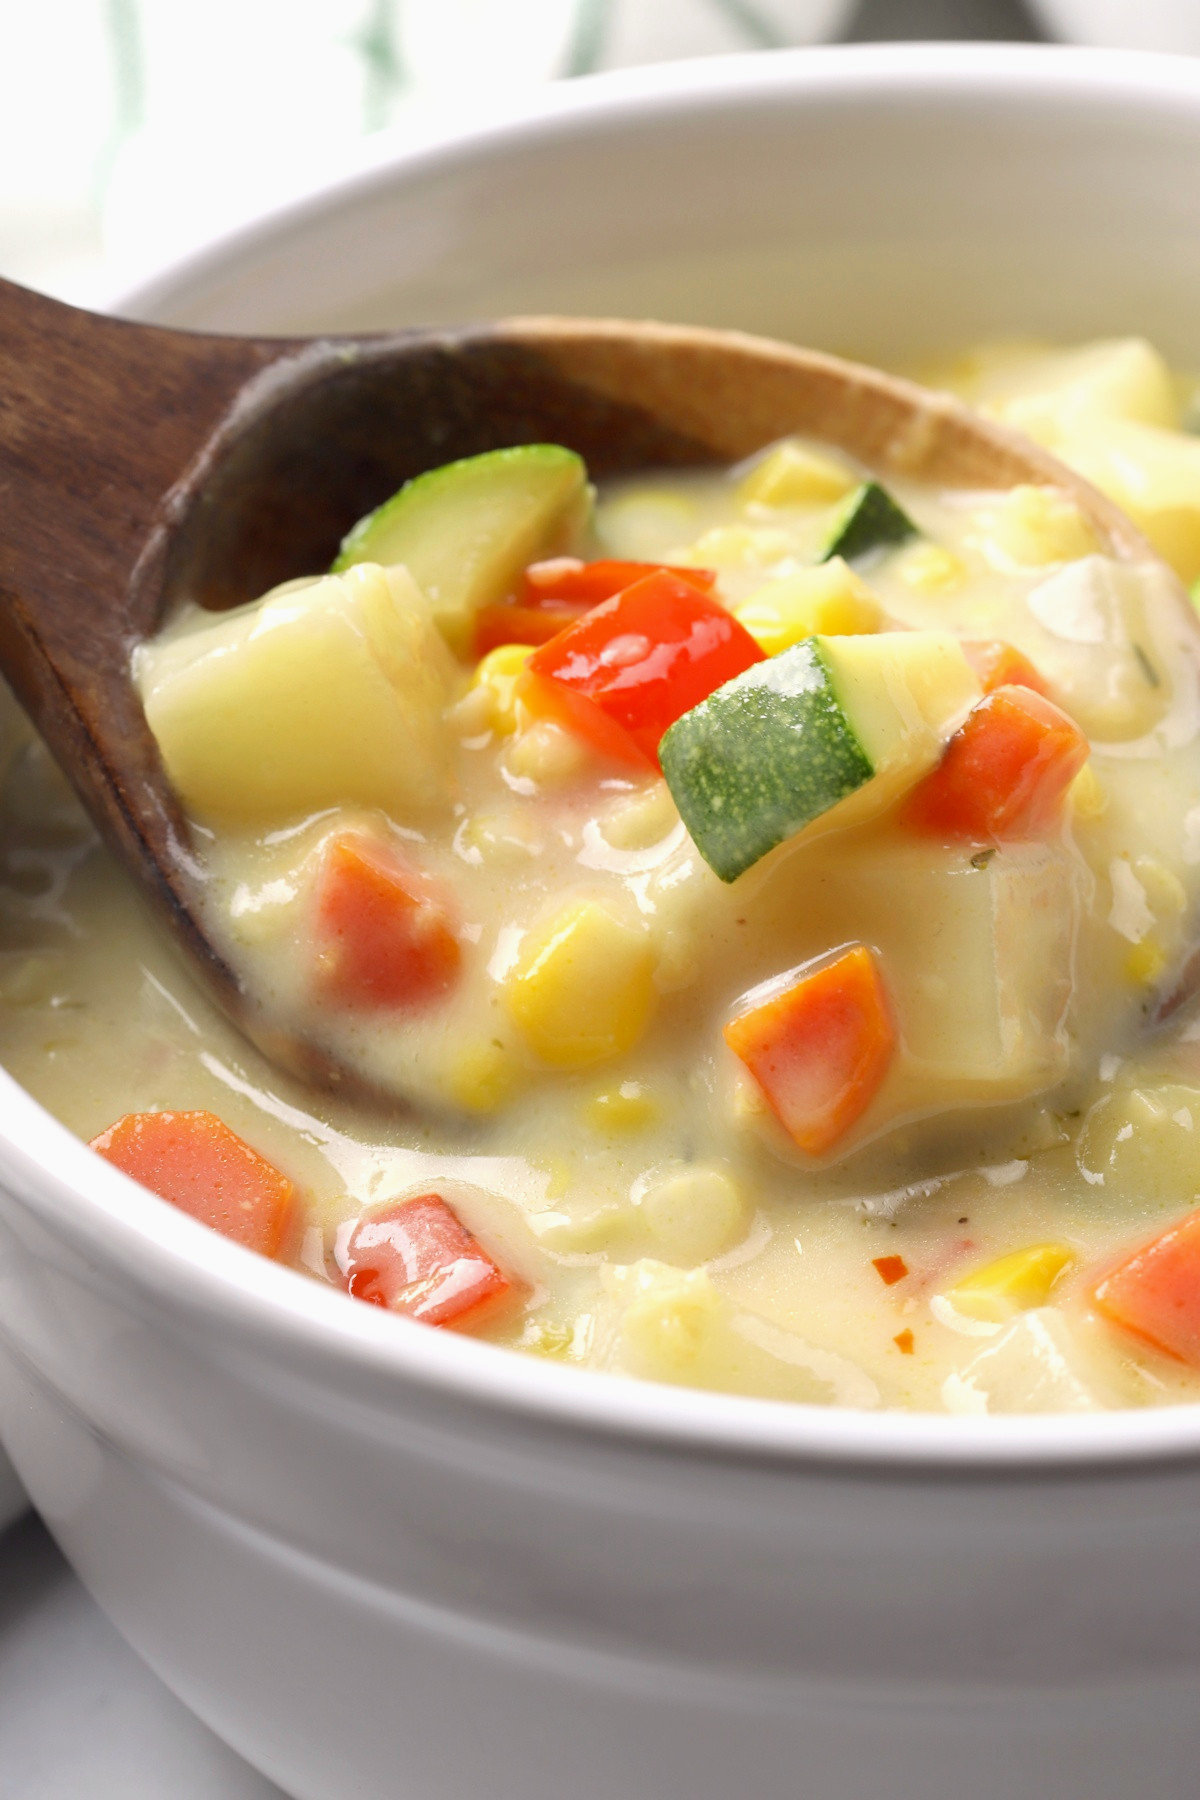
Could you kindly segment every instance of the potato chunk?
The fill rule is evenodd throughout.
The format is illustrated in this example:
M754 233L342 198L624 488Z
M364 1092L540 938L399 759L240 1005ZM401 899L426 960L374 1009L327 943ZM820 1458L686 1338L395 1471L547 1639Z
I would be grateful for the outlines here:
M1022 645L1050 685L1051 696L1064 707L1090 737L1102 742L1126 740L1152 731L1170 704L1172 693L1167 667L1151 626L1155 617L1169 617L1174 598L1164 589L1165 577L1150 567L1123 565L1096 554L1057 569L1027 595L1028 620L1022 622Z
M973 1102L987 1104L1024 1098L1051 1086L1066 1073L1069 1051L1066 1023L1072 988L1073 945L1081 909L1080 877L1070 853L1056 844L1010 844L973 862L966 852L900 844L886 854L856 859L853 894L845 897L857 928L879 945L894 999L902 1041L898 1065L907 1102L920 1110Z
M366 564L304 584L291 584L231 613L190 618L183 628L137 650L133 672L170 781L188 812L232 822L262 824L338 804L377 806L398 817L430 811L448 798L451 740L442 719L453 675L452 660L425 600L405 570Z

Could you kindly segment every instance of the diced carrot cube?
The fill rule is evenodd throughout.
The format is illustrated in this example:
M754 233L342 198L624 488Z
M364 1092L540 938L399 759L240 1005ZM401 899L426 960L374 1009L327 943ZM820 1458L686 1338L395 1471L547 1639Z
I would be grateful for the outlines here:
M546 642L589 610L586 604L562 602L557 604L529 605L502 603L482 607L476 617L475 640L475 655L480 658L493 649L505 644L539 645Z
M353 1010L421 1007L445 992L459 975L461 946L452 924L449 902L431 879L409 865L396 848L360 833L334 837L324 851L316 884L315 931L318 948L317 985L324 1000Z
M1046 684L1034 664L1014 646L1002 640L963 641L962 650L979 678L985 695L1005 686L1025 687L1048 697Z
M849 947L829 961L796 973L796 978L728 1023L724 1030L725 1041L745 1065L784 1127L803 1150L818 1155L833 1147L866 1110L885 1077L895 1049L896 1036L888 1000L872 952L862 944Z
M872 1259L872 1265L885 1285L893 1285L908 1276L908 1267L903 1257L893 1254Z
M460 1323L488 1303L498 1302L514 1285L440 1196L432 1193L379 1206L361 1216L349 1240L344 1261L349 1291L354 1297L435 1325Z
M1200 1209L1192 1212L1106 1271L1093 1290L1094 1304L1105 1318L1190 1366L1200 1368Z
M277 1254L294 1218L296 1195L293 1183L210 1111L164 1112L126 1114L91 1142L91 1148L140 1184L231 1240L271 1258Z
M1051 829L1060 817L1066 791L1088 758L1089 743L1074 721L1044 697L1022 686L1005 686L985 695L947 745L940 763L911 793L902 811L903 821L915 830L945 838L984 843L1035 837Z

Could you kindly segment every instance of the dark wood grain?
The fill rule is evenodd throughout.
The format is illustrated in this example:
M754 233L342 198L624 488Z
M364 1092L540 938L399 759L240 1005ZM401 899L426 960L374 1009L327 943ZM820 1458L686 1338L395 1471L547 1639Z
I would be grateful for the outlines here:
M247 340L170 331L89 315L0 281L0 665L109 843L208 980L221 1004L272 1058L311 1079L334 1084L344 1072L264 1019L204 930L197 908L205 870L167 785L130 676L130 651L184 598L218 609L255 596L282 579L327 567L348 527L414 474L453 458L521 442L556 441L580 451L596 476L735 459L792 430L836 442L872 466L952 484L1003 486L1035 479L1070 488L1088 509L1114 555L1147 558L1150 550L1108 502L1035 447L920 389L830 358L724 333L602 322L527 319L491 327L354 340Z

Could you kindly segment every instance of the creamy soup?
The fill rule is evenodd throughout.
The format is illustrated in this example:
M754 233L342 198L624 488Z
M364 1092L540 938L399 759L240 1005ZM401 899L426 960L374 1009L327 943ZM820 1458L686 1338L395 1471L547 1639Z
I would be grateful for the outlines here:
M555 446L527 446L423 476L350 535L338 567L217 618L193 608L137 654L134 668L165 765L196 828L206 926L274 1025L314 1042L345 1072L357 1102L308 1091L270 1067L217 1013L147 924L37 743L10 714L0 855L0 1047L7 1067L60 1117L138 1179L244 1243L393 1311L569 1363L736 1392L827 1403L960 1411L1078 1410L1200 1397L1200 1026L1182 1005L1200 884L1200 714L1196 642L1170 570L1112 561L1069 496L1044 488L969 494L887 483L819 445L790 439L731 471L646 476L591 494L579 460ZM1185 581L1200 575L1200 443L1184 433L1187 397L1143 343L1058 354L1008 347L933 373L1041 438L1118 497Z

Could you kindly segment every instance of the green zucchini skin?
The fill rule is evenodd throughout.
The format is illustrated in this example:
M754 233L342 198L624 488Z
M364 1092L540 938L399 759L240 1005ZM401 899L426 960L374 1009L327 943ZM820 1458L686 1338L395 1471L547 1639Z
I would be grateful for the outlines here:
M336 573L362 561L405 565L430 603L441 632L458 652L469 655L476 615L481 606L502 600L518 581L525 565L541 557L575 550L587 531L591 502L585 463L575 452L554 444L528 444L482 453L419 474L350 530L332 567Z
M723 881L732 882L767 853L870 780L875 770L838 703L834 680L817 639L811 637L731 679L669 728L658 746L662 770L685 825L706 862Z
M900 544L919 534L917 526L885 489L875 481L867 481L847 497L826 546L817 560L823 563L838 555L850 564L875 550Z

